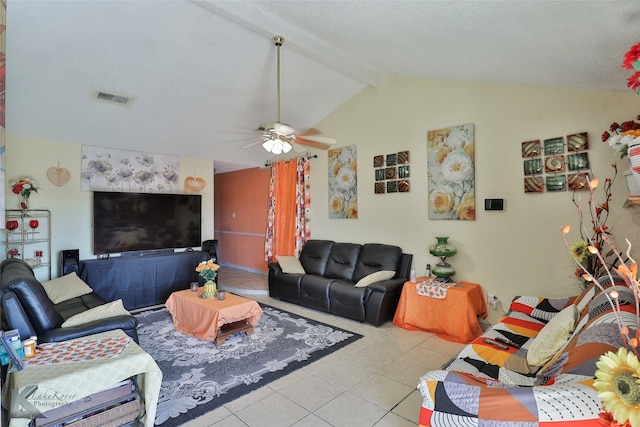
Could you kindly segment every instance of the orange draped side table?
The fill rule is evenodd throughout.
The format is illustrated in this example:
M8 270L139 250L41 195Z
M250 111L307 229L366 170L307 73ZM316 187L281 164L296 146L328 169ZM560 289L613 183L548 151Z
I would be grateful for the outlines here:
M417 294L416 286L423 280L429 280L421 276L415 283L409 281L405 282L392 324L410 330L418 330L430 332L446 340L462 343L468 343L482 334L482 329L478 320L478 316L485 318L487 313L486 304L481 286L473 283L461 282L446 289L446 297L441 299Z

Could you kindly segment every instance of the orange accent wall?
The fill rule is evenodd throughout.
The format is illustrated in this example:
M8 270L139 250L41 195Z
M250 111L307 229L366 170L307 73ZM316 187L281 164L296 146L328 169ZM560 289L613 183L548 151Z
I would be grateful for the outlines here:
M270 169L251 168L237 171L215 174L214 181L214 238L218 240L218 258L220 262L247 268L253 270L268 271L267 264L264 259L265 234L267 223Z

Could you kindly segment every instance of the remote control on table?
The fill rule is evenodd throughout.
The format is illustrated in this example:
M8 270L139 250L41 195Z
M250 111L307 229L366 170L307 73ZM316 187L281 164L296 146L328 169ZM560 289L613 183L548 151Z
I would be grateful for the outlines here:
M514 342L505 338L500 337L496 337L495 340L503 343L516 348L520 348L520 346Z
M488 344L490 344L500 349L504 350L508 350L509 348L510 347L505 344L501 343L493 339L489 338L485 338L483 341Z

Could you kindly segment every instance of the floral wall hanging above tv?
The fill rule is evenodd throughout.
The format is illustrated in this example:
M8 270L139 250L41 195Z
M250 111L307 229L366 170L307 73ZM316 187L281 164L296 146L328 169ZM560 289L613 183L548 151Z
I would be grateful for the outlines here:
M83 191L112 191L158 193L179 193L179 156L163 155L82 145L82 167L81 178Z
M475 148L474 125L473 123L429 131L427 133L428 173L428 219L469 220L475 220Z

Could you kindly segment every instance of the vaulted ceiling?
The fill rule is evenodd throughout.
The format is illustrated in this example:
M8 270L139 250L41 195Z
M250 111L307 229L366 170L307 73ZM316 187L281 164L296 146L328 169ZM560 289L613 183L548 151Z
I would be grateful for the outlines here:
M286 40L281 52L281 119L297 128L312 127L342 103L367 86L381 87L389 76L455 79L625 91L629 72L620 68L622 56L633 44L640 42L640 1L572 1L552 0L490 1L333 1L315 0L283 1L109 1L7 0L7 53L6 126L8 135L108 147L215 159L217 172L259 166L272 157L259 146L241 148L259 137L254 131L260 124L276 120L276 50L271 37L280 34ZM94 99L97 90L132 98L127 106Z

